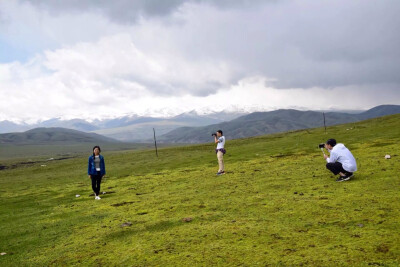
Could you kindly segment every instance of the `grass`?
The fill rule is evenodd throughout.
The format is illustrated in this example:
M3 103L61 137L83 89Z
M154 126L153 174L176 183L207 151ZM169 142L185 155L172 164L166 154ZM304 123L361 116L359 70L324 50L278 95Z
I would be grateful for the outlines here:
M86 172L87 156L59 161L20 166L0 171L0 252L7 252L0 259L0 266L65 266L78 265L101 266L207 266L211 265L232 266L350 266L398 266L400 262L400 235L398 229L400 218L399 172L400 160L398 147L400 130L400 114L357 123L329 127L326 135L323 129L313 129L231 141L228 134L226 162L227 174L216 178L217 163L213 144L159 149L159 159L155 158L154 151L104 152L108 176L102 185L102 190L107 192L100 201L94 201ZM325 168L322 154L316 146L331 136L346 144L357 158L359 169L354 179L339 184ZM3 165L13 165L13 161L3 161ZM390 154L393 159L385 160L385 154ZM128 222L133 225L125 227L120 226ZM186 223L182 218L192 218Z
M56 158L65 157L74 157L78 155L80 156L87 151L90 151L93 146L98 144L97 143L85 142L71 142L62 144L55 142L52 144L1 144L0 149L0 160L1 162L13 159L16 161L26 160L30 158L40 159L47 159L50 157ZM102 143L102 150L115 151L119 151L137 149L145 149L152 148L155 144L127 143Z

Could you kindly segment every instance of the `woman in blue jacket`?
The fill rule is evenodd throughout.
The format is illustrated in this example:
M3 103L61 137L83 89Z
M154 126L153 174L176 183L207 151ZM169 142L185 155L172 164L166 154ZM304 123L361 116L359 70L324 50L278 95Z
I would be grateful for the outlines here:
M100 200L101 198L99 197L101 181L105 174L106 174L105 167L104 157L100 154L101 150L99 146L95 146L94 148L93 146L93 155L90 156L88 160L88 175L92 182L92 188L95 194L95 198L96 200Z

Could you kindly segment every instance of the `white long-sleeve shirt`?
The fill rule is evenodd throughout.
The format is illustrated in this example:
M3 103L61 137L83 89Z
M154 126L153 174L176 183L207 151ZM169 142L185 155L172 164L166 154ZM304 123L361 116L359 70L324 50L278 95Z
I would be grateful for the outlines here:
M356 161L354 157L350 151L344 145L340 143L339 143L334 146L332 150L330 150L330 157L326 159L328 163L340 162L342 165L344 170L348 171L349 172L353 172L357 171L357 166Z

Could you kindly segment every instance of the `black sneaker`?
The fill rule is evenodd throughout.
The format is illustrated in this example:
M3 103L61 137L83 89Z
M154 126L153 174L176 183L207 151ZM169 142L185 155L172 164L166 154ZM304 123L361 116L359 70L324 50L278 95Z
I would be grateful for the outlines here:
M353 173L347 173L346 176L343 177L344 181L346 181L350 180L351 177L353 177Z
M346 176L339 176L339 178L335 181L337 182L339 182L348 181L346 180L345 179Z

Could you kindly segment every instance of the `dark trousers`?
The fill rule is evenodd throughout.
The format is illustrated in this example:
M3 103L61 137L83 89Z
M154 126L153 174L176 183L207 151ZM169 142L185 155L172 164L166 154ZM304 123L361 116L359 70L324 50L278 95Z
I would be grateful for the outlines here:
M336 162L334 163L328 163L326 164L326 168L329 170L335 175L339 174L341 172L344 174L352 174L350 173L345 170L344 169L341 163L340 162Z
M96 196L98 196L100 192L100 186L102 178L102 176L100 172L96 172L98 173L95 175L91 175L92 184L92 188Z

